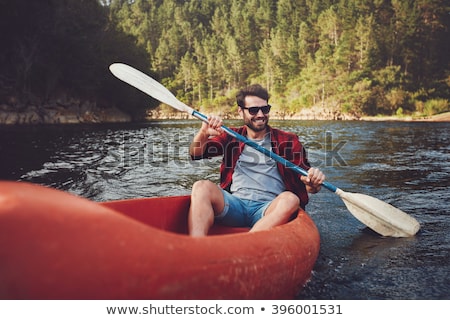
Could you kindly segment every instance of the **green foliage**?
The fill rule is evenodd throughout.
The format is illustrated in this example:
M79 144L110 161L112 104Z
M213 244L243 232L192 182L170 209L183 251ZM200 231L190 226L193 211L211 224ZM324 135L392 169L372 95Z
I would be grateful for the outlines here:
M123 61L154 75L183 101L208 111L226 110L234 105L233 92L247 84L259 82L271 92L273 108L281 113L292 113L316 105L333 109L337 104L345 112L368 115L425 112L437 112L450 99L449 76L448 7L443 0L373 1L347 0L343 1L295 0L185 0L122 0L12 1L0 0L0 25L3 30L14 30L1 33L0 64L7 66L5 74L0 77L0 94L32 92L47 96L59 90L70 90L80 95L99 96L122 103L121 96L134 105L144 106L143 96L138 96L134 90L126 90L106 75L108 65L115 61Z
M424 115L430 116L432 115L450 111L450 107L449 102L447 99L430 99L425 102L424 105L423 111Z
M0 18L2 30L11 30L11 32L2 32L0 38L2 45L0 52L0 62L2 69L0 80L0 103L12 96L24 103L31 100L41 103L64 96L97 101L99 106L117 105L132 115L149 106L148 98L131 91L129 87L120 84L110 74L108 67L112 62L123 60L148 69L145 59L146 53L138 47L132 37L116 30L108 19L108 11L106 7L101 6L97 0L72 0L60 1L38 0L32 1L20 0L10 1L0 0Z

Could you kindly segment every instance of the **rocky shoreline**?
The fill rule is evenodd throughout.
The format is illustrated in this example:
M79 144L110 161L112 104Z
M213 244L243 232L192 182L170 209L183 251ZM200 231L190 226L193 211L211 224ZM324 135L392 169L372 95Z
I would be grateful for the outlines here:
M442 122L450 122L450 112L440 114L431 116L362 116L351 114L346 114L336 110L331 110L323 108L311 108L309 109L303 109L301 112L288 114L284 114L277 112L271 113L270 118L277 120L323 120L346 121L400 121L411 122L415 121ZM148 112L147 117L148 120L176 120L191 119L192 117L185 113L175 111L168 113L169 112L164 112L157 108ZM224 119L241 119L233 114L220 112L212 113L220 116ZM201 110L199 110L204 114L209 114Z
M76 99L57 99L43 105L31 104L24 106L19 106L12 104L0 104L0 125L22 125L45 124L69 124L92 123L124 123L133 121L132 117L115 107L100 107L96 102L88 101L83 101ZM281 113L276 111L270 114L271 119L282 120L333 120L338 121L342 120L369 121L441 121L450 122L450 112L427 117L421 117L405 116L401 117L393 116L361 116L343 113L337 110L333 110L322 108L311 108L309 109L304 109L297 113ZM147 111L146 120L176 120L191 119L192 117L185 113L174 110L171 112L163 111L159 108ZM239 119L236 115L230 113L216 112L225 119ZM207 114L208 113L201 110L202 113Z
M362 117L355 115L342 113L342 111L316 107L314 108L303 109L299 112L295 113L284 113L276 111L270 113L270 118L278 120L360 120ZM191 117L185 113L179 112L174 109L171 112L163 111L159 108L147 112L147 119L151 120L170 119L179 120L186 119L190 119ZM209 112L202 110L198 110L204 114L216 114L225 119L240 119L238 115L230 112L226 113L222 111L214 112Z
M431 116L420 116L416 117L410 116L396 117L398 116L373 116L375 117L368 116L364 116L359 120L366 121L394 121L417 122L450 122L450 112L445 112L445 113L433 115Z
M132 122L131 116L114 107L100 107L96 102L88 101L82 101L77 99L69 98L67 99L59 99L53 100L43 105L34 104L20 105L14 103L6 104L0 104L0 125L22 125L45 124L67 124L90 123L101 123Z

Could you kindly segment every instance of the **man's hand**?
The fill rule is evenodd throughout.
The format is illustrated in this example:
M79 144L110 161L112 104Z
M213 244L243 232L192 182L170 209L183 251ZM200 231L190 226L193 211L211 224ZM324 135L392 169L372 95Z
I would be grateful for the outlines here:
M207 137L211 136L215 136L219 135L223 133L223 129L220 127L224 124L221 118L217 116L213 115L210 115L206 118L208 119L208 123L204 122L203 121L202 126L200 130L201 134L202 134Z
M302 175L301 180L306 186L306 188L309 193L316 193L320 191L322 183L325 181L325 175L317 168L311 168L308 170L308 174L307 176L303 176Z
M209 123L203 122L201 128L195 136L192 141L190 145L189 151L191 156L195 158L195 157L199 157L203 155L207 141L210 136L215 136L219 135L224 131L221 127L223 123L221 118L217 116L212 115L207 117Z

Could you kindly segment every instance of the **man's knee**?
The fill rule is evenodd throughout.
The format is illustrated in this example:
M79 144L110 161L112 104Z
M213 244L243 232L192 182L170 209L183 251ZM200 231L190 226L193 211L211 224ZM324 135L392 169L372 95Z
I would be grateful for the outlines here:
M218 192L220 192L220 190L217 185L216 186L213 182L206 180L199 180L194 183L192 189L191 198L201 198L199 199L204 200L208 199L212 201L218 197Z
M293 193L289 191L284 191L286 192L282 192L279 196L283 202L285 204L292 208L293 208L293 210L297 209L300 205L300 200L298 196Z
M206 180L199 180L194 183L192 188L191 199L191 209L193 205L196 207L200 206L205 205L212 208L214 215L216 215L224 210L224 197L221 188L217 185L210 181Z
M192 187L192 193L204 193L210 191L210 189L212 184L213 183L207 180L199 180L194 183Z

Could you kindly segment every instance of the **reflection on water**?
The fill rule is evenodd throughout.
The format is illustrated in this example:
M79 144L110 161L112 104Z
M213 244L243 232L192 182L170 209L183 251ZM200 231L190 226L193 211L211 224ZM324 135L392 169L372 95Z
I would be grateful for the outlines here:
M311 197L307 210L318 226L322 238L321 250L311 281L299 295L299 299L450 299L450 242L448 206L450 202L450 123L335 122L321 121L272 121L273 126L297 133L306 146L311 163L323 169L329 181L346 191L364 193L381 199L414 216L421 223L422 229L416 237L407 239L382 238L368 231L346 209L339 197L325 190ZM97 201L129 198L189 194L192 184L199 179L208 179L218 182L219 158L192 162L188 155L188 145L199 126L198 120L185 121L158 121L142 124L125 124L93 126L0 127L0 150L2 162L0 179L28 181L54 187ZM227 122L230 127L240 122Z

